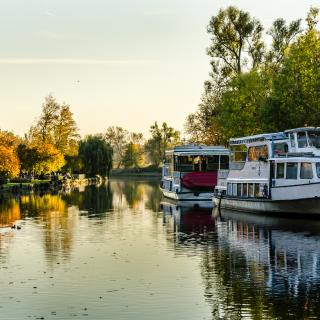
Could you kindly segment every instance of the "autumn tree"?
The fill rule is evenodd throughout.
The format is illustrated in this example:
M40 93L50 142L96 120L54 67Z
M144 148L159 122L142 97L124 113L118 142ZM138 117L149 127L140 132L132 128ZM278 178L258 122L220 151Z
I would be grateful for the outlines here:
M64 155L74 155L77 153L78 145L80 137L78 133L78 129L69 105L65 104L60 105L52 95L48 95L45 99L45 101L42 107L42 112L39 119L36 124L32 126L29 132L29 142L35 144L51 144Z
M21 140L20 138L16 136L12 133L7 131L0 131L0 182L3 183L7 177L8 178L13 177L18 175L20 171L20 165L18 157L16 153L16 149Z
M48 143L44 143L40 144L34 144L27 145L23 144L19 145L17 151L21 164L21 170L26 173L38 175L42 173L49 174L49 173L58 171L62 168L65 163L63 154L56 148L52 144Z
M78 150L78 145L80 137L76 123L73 117L73 113L70 110L70 106L65 104L60 106L59 114L56 123L54 127L54 145L62 154L67 155L76 155Z

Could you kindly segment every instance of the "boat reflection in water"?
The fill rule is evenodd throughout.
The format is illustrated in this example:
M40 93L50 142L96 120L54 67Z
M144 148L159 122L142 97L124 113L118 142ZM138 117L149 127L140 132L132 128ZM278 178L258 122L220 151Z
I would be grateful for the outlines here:
M164 217L168 225L168 219L173 219L173 227L176 234L174 238L175 245L190 251L190 237L194 240L197 236L201 237L201 241L193 241L192 246L198 245L196 252L201 252L201 275L204 281L205 297L212 309L212 319L318 319L320 312L319 298L320 290L320 221L267 217L225 210L219 212L215 209L163 205Z
M212 214L212 209L213 205L211 201L205 202L178 202L167 200L161 202L161 206L163 211L163 215L164 223L168 223L168 219L173 219L173 226L174 232L180 233L178 232L189 234L191 233L196 234L201 234L210 232L214 230L215 226L215 220Z

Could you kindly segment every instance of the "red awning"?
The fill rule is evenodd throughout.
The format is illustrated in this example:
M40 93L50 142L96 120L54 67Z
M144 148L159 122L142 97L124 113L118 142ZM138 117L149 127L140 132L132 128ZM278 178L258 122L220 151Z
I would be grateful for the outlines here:
M211 189L213 190L217 183L217 172L190 172L185 175L182 179L182 186L189 189Z

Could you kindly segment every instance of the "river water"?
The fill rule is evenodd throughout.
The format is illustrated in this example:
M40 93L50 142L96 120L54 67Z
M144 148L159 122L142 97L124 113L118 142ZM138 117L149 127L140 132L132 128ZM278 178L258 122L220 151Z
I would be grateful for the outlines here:
M157 181L111 180L108 185L100 187L88 187L83 190L49 195L34 195L0 199L0 319L125 319L166 319L170 320L225 319L320 319L320 221L270 217L226 211L218 212L212 208L194 207L182 207L162 200ZM21 229L11 229L13 223Z

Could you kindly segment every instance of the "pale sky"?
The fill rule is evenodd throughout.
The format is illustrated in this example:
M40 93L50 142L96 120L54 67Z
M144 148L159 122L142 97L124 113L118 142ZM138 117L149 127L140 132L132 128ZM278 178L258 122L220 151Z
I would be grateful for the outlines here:
M0 130L11 130L20 135L24 134L40 114L41 106L45 96L51 93L61 102L70 104L81 134L104 132L108 126L117 125L132 131L148 134L150 125L155 121L166 121L177 129L182 130L187 114L196 110L199 103L204 80L208 79L210 68L206 50L210 43L206 30L210 17L216 14L220 8L235 5L259 19L267 30L276 18L282 17L289 21L305 17L311 5L319 6L319 1L309 0L236 0L232 1L212 0L30 0L0 0L0 39L1 43L0 58Z

